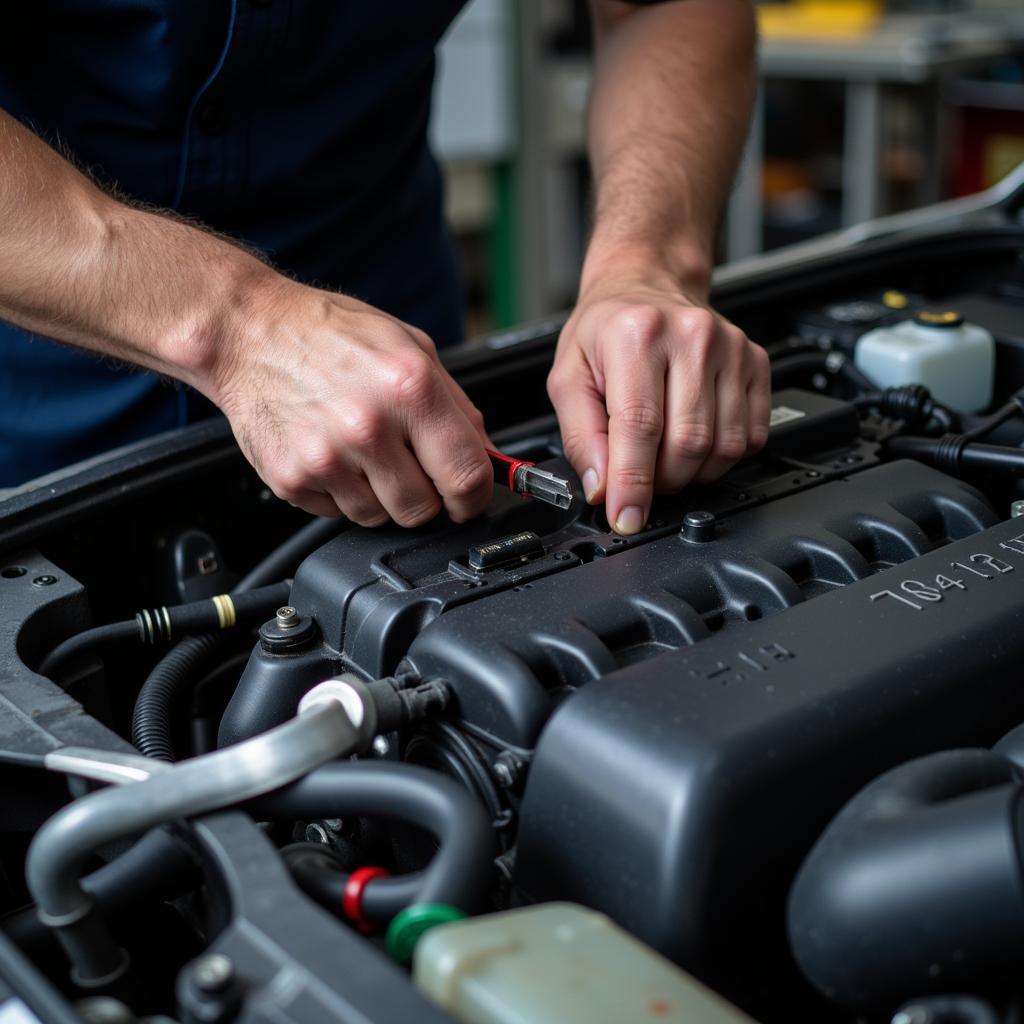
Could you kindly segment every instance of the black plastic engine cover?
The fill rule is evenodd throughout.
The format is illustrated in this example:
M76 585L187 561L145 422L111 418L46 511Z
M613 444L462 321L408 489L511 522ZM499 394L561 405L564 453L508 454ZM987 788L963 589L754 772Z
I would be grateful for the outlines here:
M454 722L489 760L507 748L530 767L516 823L513 883L521 900L572 899L605 911L638 936L748 1006L759 987L768 999L776 981L792 993L784 933L784 897L802 858L841 803L877 773L912 756L953 745L990 743L1024 717L1024 689L1016 685L1024 639L1024 526L1000 519L975 488L915 461L878 464L876 447L858 438L852 406L790 391L774 397L782 408L768 452L715 485L658 501L649 530L632 539L615 537L594 509L571 515L505 493L486 516L460 527L439 523L417 532L350 530L307 559L297 574L291 600L321 631L323 642L303 655L283 658L256 651L224 719L222 743L267 726L289 713L307 685L338 665L374 678L405 668L447 681L455 695ZM713 528L679 529L693 509L716 513Z
M954 746L989 745L1024 715L1021 658L1024 641L1024 523L1012 520L737 630L726 630L698 645L623 669L586 687L560 708L547 725L533 759L521 813L516 877L528 899L570 898L601 909L655 947L749 1006L759 978L763 996L782 983L784 900L801 860L830 818L852 794L881 771L918 755ZM950 487L928 486L919 467L895 464L833 488L863 502L862 485L889 477L891 506L923 524L940 508L964 525L973 501L960 508ZM829 528L848 537L855 521L875 520L864 532L899 546L917 532L909 523L852 512ZM732 578L757 570L758 558L736 554L740 537L719 563ZM796 531L790 546L803 547L796 498L768 510ZM910 506L895 488L900 484L927 487Z

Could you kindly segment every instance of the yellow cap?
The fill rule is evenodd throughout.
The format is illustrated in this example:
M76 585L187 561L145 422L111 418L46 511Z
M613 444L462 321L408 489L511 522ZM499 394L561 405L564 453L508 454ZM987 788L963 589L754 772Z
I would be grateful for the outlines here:
M909 300L905 294L897 290L888 290L883 295L882 300L884 305L890 309L899 310L907 307Z
M935 311L923 310L918 313L916 317L918 322L927 326L938 327L948 327L957 326L963 322L963 316L954 310Z

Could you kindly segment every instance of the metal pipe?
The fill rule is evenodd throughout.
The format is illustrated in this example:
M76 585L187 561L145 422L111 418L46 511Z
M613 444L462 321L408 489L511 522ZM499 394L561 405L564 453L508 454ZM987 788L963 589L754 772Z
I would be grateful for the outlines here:
M82 867L97 848L116 839L137 835L168 820L196 815L243 802L292 782L333 758L352 753L365 743L365 733L356 726L339 700L331 698L304 702L296 718L243 743L178 764L156 767L150 761L151 777L134 782L147 760L117 756L110 768L100 769L105 751L54 754L50 766L94 778L102 770L106 779L129 784L99 791L73 802L45 823L30 845L25 873L41 921L55 930L71 961L76 984L95 988L118 979L128 968L127 954L116 946L90 895L81 885Z

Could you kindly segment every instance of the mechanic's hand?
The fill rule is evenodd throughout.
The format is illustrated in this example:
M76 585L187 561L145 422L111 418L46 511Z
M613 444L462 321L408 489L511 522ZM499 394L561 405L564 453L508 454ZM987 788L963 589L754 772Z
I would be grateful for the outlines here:
M719 476L743 456L762 447L767 439L770 410L769 360L763 349L749 341L741 330L674 286L624 280L609 284L596 283L584 291L560 338L547 388L559 418L566 455L581 476L589 503L606 502L608 521L619 534L639 533L648 519L653 492L674 492L692 480L706 482Z
M255 304L241 327L226 328L220 341L212 396L226 413L243 451L276 495L319 516L337 516L340 512L363 526L381 525L390 518L405 527L430 521L444 506L455 521L462 522L480 513L489 503L494 476L486 454L482 417L440 363L433 343L423 332L352 298L308 287L276 276L260 285Z

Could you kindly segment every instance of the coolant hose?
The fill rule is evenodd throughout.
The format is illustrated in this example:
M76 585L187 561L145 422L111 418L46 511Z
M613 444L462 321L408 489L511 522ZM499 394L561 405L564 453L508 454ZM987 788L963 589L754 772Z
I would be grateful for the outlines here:
M884 774L856 795L830 824L802 866L789 897L788 924L792 950L803 972L827 998L857 1011L885 1010L907 999L923 995L978 990L988 983L1019 979L1020 951L1024 946L1024 889L1020 845L1024 838L1022 771L1008 759L989 750L946 751L915 759Z
M100 987L119 979L128 968L127 954L116 945L103 918L96 911L96 899L82 887L81 874L87 859L100 847L115 840L140 834L161 823L241 803L291 782L334 757L351 754L365 745L366 738L337 699L308 703L296 718L245 742L171 766L150 759L116 756L107 775L101 751L59 749L47 757L47 767L76 774L76 759L82 766L80 775L129 783L98 791L72 802L42 825L29 847L25 875L41 921L55 931L72 964L75 982L85 987Z
M132 724L132 743L143 755L172 763L175 757L172 735L174 712L182 697L210 668L221 646L219 634L207 633L182 640L156 664L140 690L133 713ZM231 594L244 592L273 583L289 575L302 559L332 538L345 524L344 520L319 518L309 523L267 556L235 586Z
M411 765L380 762L328 763L283 789L251 801L245 808L260 820L357 816L384 817L422 828L434 836L440 846L428 866L416 876L374 879L365 886L362 907L367 918L383 924L410 902L450 904L472 914L484 905L498 848L495 833L484 809L467 790L435 771Z

